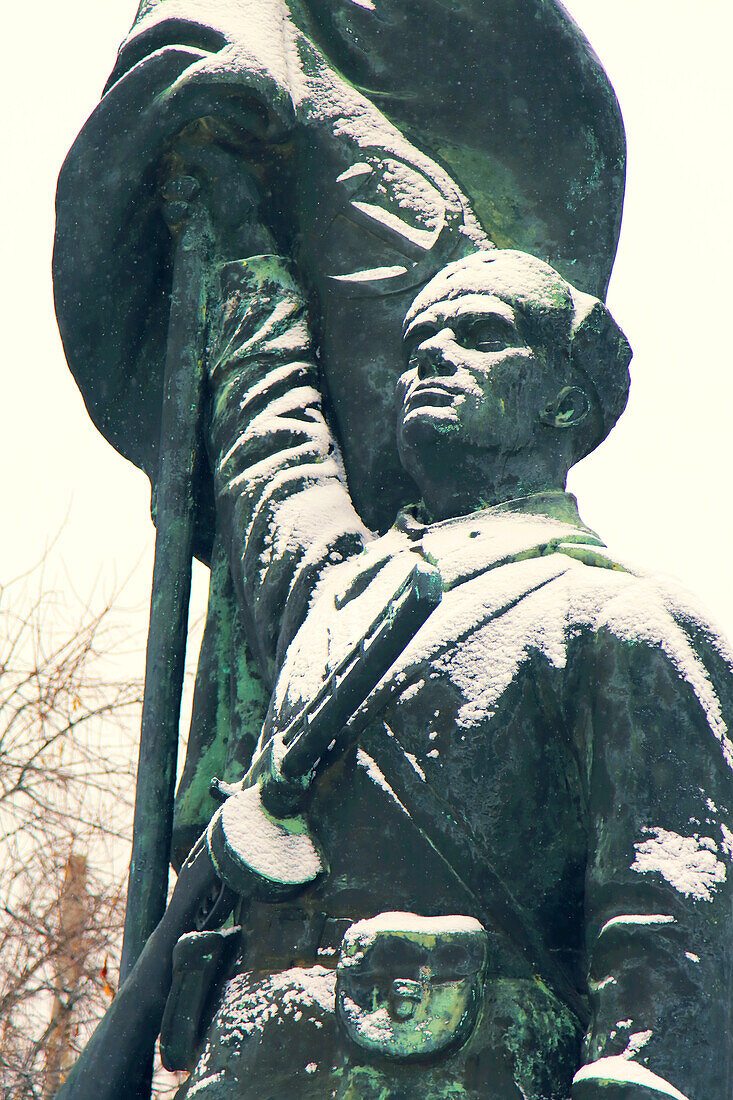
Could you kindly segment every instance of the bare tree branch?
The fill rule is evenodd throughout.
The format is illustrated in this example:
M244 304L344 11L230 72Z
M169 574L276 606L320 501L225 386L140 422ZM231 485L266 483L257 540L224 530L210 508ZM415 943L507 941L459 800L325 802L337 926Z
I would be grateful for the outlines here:
M44 589L43 562L38 570L0 588L0 1100L48 1100L108 1005L116 980L122 931L137 740L143 677L116 678L108 673L116 660L136 647L113 597L94 610L89 604L72 607L58 593ZM78 880L70 895L70 868L84 866L82 899ZM171 1077L156 1079L158 1095L171 1095Z

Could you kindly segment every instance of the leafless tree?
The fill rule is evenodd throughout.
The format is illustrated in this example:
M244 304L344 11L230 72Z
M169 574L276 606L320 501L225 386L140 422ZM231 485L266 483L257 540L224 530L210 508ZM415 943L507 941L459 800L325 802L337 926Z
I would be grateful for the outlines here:
M132 639L114 599L96 608L49 591L38 571L0 588L0 1100L42 1100L53 1095L113 995L119 961L142 685L140 678L119 670ZM171 1086L159 1077L157 1090L162 1096Z

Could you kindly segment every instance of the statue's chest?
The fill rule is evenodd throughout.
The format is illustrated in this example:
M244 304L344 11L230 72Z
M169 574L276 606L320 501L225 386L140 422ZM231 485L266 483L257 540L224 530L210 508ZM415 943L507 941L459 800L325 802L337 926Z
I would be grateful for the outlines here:
M366 912L376 889L383 908L449 911L476 912L475 902L460 884L470 879L479 895L486 885L474 869L489 866L534 910L538 896L548 900L559 882L567 881L567 865L583 863L579 776L571 750L572 734L548 717L546 701L559 693L562 670L554 667L545 654L525 650L524 659L503 657L506 667L501 689L489 685L490 673L475 673L487 683L485 696L467 689L449 651L427 664L414 663L402 686L365 731L357 747L321 783L312 809L328 851L331 875L326 889L331 897L352 898ZM470 653L472 639L463 639Z
M541 554L497 564L497 550L478 537L475 542L462 539L456 546L431 540L430 546L385 546L381 555L365 555L357 570L351 564L329 589L321 592L289 651L276 693L281 725L307 704L314 693L367 633L376 616L384 609L418 562L427 559L439 568L445 586L442 600L383 677L378 694L385 702L399 699L402 706L418 695L424 708L439 681L457 702L455 717L460 725L470 725L493 707L532 652L539 651L550 664L564 664L565 614L563 584L553 584L568 570L569 560L564 554ZM427 695L421 682L433 685Z

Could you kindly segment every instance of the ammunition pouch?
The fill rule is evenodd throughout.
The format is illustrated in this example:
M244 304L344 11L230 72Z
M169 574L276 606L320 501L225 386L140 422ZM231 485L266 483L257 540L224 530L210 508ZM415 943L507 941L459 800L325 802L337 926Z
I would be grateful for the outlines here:
M454 1049L467 1039L475 1024L481 1002L488 947L487 933L477 920L463 916L428 918L409 913L387 913L354 923L344 935L337 969L336 1010L339 1022L351 1040L366 1051L394 1060L426 1060Z
M161 1060L165 1068L172 1071L191 1070L195 1064L203 1031L213 1014L214 994L218 983L230 966L241 939L241 928L235 927L222 931L193 932L182 935L174 948L172 981L164 1012L160 1035Z

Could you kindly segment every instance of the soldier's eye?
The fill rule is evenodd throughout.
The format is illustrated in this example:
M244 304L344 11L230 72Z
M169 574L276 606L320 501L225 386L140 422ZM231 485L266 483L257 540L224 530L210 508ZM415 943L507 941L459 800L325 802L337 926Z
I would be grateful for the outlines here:
M516 344L517 336L511 324L501 318L493 317L491 318L480 318L467 323L461 334L461 342L465 347L484 352L490 352L501 351Z
M408 358L422 342L434 335L436 331L435 326L427 324L417 326L409 331L405 338L404 345Z

